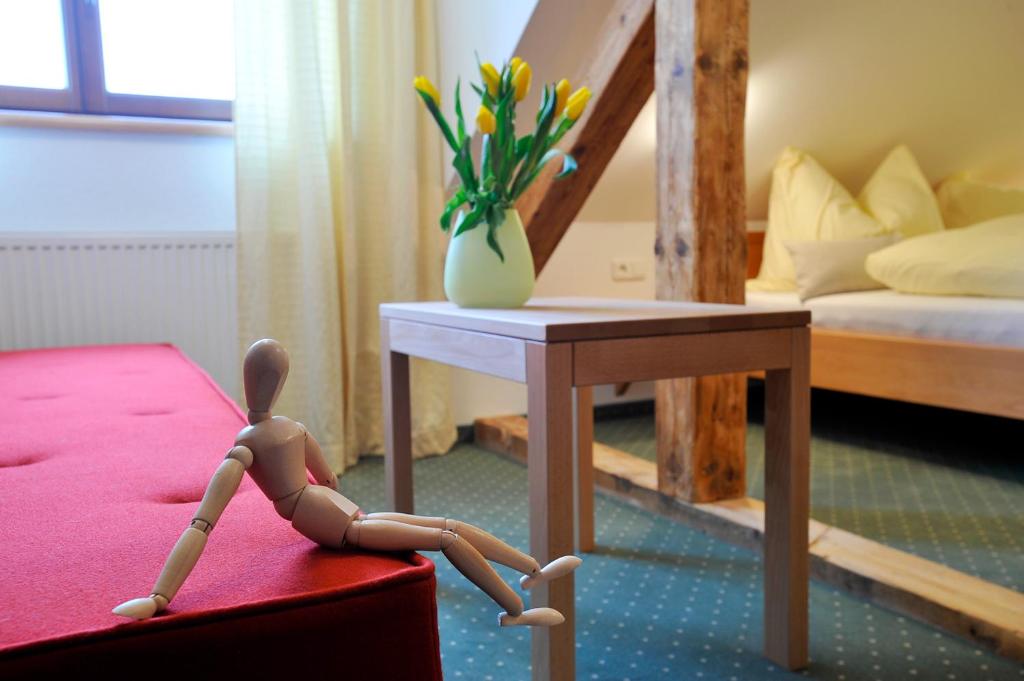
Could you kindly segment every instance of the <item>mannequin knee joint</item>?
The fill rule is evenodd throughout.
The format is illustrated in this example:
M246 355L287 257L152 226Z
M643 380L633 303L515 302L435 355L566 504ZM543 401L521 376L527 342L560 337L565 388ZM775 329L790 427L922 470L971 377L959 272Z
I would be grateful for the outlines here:
M347 527L342 540L342 546L349 545L358 547L360 544L359 540L360 534L361 521L357 520L353 520Z
M450 547L460 539L456 533L448 529L441 531L440 538L440 548L442 551Z

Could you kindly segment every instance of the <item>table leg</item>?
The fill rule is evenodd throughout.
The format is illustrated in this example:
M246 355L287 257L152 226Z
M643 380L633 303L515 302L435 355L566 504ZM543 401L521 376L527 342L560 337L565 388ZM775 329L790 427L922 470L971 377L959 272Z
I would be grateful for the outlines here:
M766 657L790 670L806 667L808 660L808 594L809 560L808 554L810 398L809 375L810 334L806 327L792 331L792 356L790 368L766 371L765 441L766 451L764 566L765 609L764 636Z
M542 564L573 551L574 527L572 486L573 482L572 381L572 349L569 343L530 343L527 347L528 415L529 420L528 461L530 552ZM532 676L535 681L567 681L575 677L575 656L574 577L570 575L534 588L531 598L531 607L549 606L565 615L565 624L549 628L539 627L532 629Z
M595 549L594 509L593 431L594 427L593 390L592 386L576 387L576 436L578 517L577 521L578 535L578 550L582 552L591 552Z
M411 446L411 417L409 371L409 355L390 351L389 321L382 318L380 335L381 353L381 384L383 404L385 447L385 471L386 505L389 510L410 514L414 512Z

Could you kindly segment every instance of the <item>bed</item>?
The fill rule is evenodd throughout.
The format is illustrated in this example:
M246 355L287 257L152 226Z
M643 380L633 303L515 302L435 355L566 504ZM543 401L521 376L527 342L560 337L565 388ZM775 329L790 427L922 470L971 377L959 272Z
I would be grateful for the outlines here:
M219 522L200 561L166 614L143 622L129 622L110 613L111 606L149 590L171 546L187 523L210 477L245 420L240 411L205 374L174 348L163 344L74 348L0 353L0 512L5 520L0 526L0 678L119 677L136 675L158 679L271 677L441 679L433 564L417 554L380 555L319 549L282 522L251 481L246 479Z
M775 307L806 307L812 311L812 385L816 387L1020 419L1024 419L1024 299L909 295L885 289L881 290L828 295L810 299L802 306L795 292L747 292L747 304ZM750 232L748 274L755 275L760 265L764 233Z

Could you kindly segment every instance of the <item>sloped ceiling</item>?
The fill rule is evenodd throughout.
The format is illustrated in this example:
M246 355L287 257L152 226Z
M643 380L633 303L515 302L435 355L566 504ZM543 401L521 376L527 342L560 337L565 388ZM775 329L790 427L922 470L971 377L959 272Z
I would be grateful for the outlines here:
M765 218L771 166L784 145L806 148L855 194L892 145L908 143L931 182L960 170L969 170L986 179L1024 185L1024 1L1008 0L751 0L749 80L746 137L748 214L751 219ZM655 110L653 100L644 110L582 211L580 220L625 222L655 220ZM562 56L584 46L587 33L572 35Z

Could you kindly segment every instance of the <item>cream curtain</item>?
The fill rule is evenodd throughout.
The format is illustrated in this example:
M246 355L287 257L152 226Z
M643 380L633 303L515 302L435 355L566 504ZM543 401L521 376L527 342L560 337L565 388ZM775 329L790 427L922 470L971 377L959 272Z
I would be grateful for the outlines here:
M436 76L433 10L428 1L403 0L235 0L237 83L235 110L238 220L239 331L242 347L261 337L277 337L291 352L291 371L276 411L302 421L317 436L336 472L354 463L360 454L383 451L379 368L378 303L395 300L440 299L444 241L436 220L443 202L439 135L431 129L410 85L417 72ZM416 455L446 452L456 437L450 414L447 368L417 364L413 369L413 447Z

